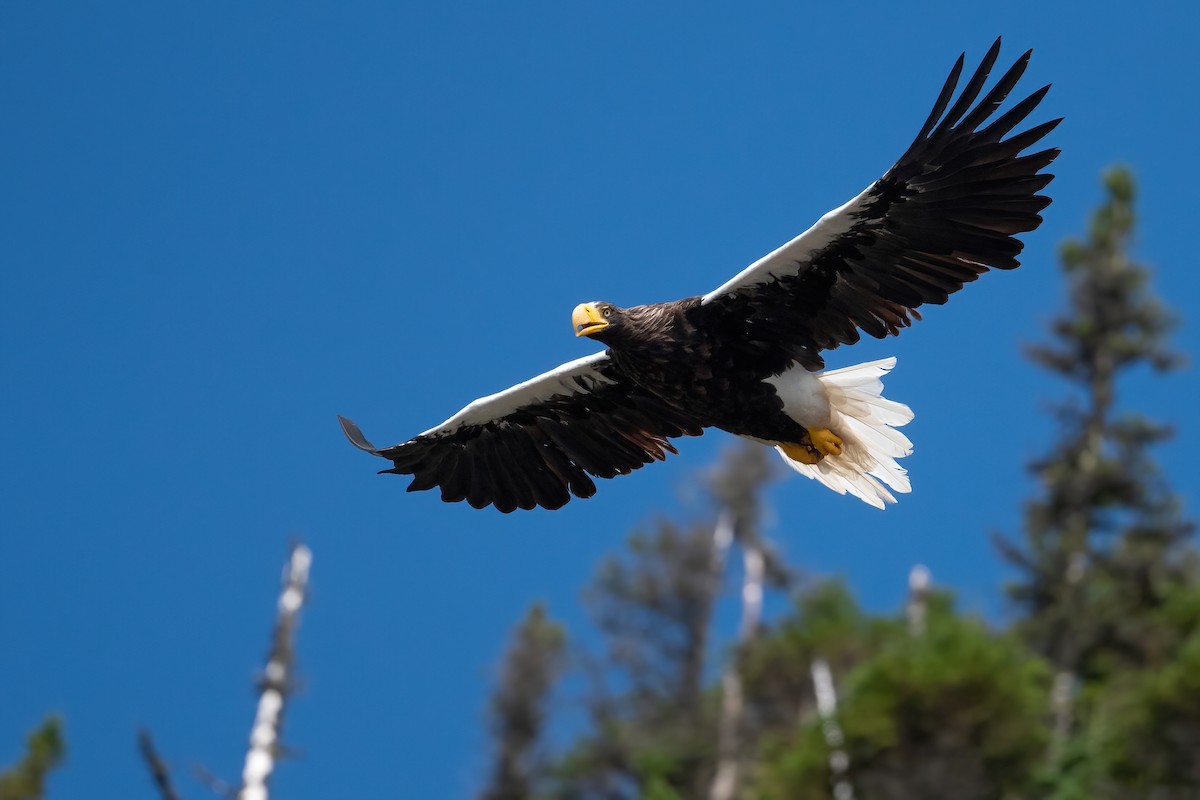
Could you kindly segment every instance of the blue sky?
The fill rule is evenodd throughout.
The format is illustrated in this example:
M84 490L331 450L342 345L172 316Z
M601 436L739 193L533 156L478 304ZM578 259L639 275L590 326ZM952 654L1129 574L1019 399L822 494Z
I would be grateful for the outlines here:
M914 407L913 494L883 513L796 477L774 487L775 534L792 560L814 574L844 574L871 608L895 608L910 565L922 561L971 608L1001 620L1004 576L987 534L1018 529L1021 502L1032 490L1023 465L1055 439L1044 407L1062 391L1020 356L1063 300L1055 244L1083 229L1104 166L1125 161L1138 173L1142 219L1138 256L1156 266L1157 286L1187 323L1197 305L1193 176L1200 107L1194 101L1196 8L996 3L976 11L951 3L727 6L615 3L76 4L6 3L0 10L0 254L5 286L0 298L0 471L0 764L16 758L23 734L52 709L66 716L71 757L52 785L54 797L153 796L134 749L134 728L148 724L181 774L192 761L236 779L253 713L250 679L262 665L286 543L302 536L314 549L313 600L299 636L305 691L294 703L285 736L306 758L282 765L278 797L469 797L487 772L484 705L509 626L538 598L574 630L584 629L579 590L635 523L660 510L692 517L705 511L690 482L729 441L721 434L683 442L680 458L602 485L597 497L554 513L496 514L413 494L342 440L334 414L351 415L379 445L399 441L444 419L468 401L596 349L570 335L570 308L595 297L629 306L708 291L880 176L914 136L959 51L976 60L998 33L1006 37L1002 62L1035 48L1024 88L1055 83L1037 118L1068 117L1051 140L1063 149L1044 226L1028 238L1022 270L987 276L898 338L832 353L831 367L897 354L887 394ZM1124 403L1179 426L1160 456L1194 513L1197 377L1191 369L1166 378L1136 374L1123 388ZM1200 352L1190 324L1175 339L1183 351ZM187 795L205 793L180 774Z

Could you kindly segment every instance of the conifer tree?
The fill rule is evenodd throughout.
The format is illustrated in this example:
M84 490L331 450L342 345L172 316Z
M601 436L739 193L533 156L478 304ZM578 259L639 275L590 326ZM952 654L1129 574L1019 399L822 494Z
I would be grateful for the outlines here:
M712 529L703 523L684 527L661 519L651 532L632 535L626 557L609 559L601 568L587 596L608 651L590 665L593 687L587 702L592 717L591 730L568 755L562 769L564 797L645 798L698 798L711 769L715 740L714 705L706 695L706 670L712 612L719 586Z
M662 518L630 538L625 556L609 559L601 567L586 595L606 648L600 657L582 657L592 684L585 701L591 717L590 729L559 759L550 798L708 798L722 747L735 763L742 750L737 736L742 722L738 704L722 703L713 690L713 618L724 580L723 556L732 543L755 549L763 565L763 580L775 583L785 580L785 573L760 535L761 491L772 472L763 448L732 447L706 481L720 524L708 520L682 525Z
M1143 365L1166 371L1179 362L1166 341L1174 319L1149 287L1149 270L1130 256L1135 225L1133 178L1128 170L1117 168L1104 175L1105 200L1093 216L1086 239L1066 241L1060 252L1069 290L1068 308L1051 323L1051 342L1029 349L1033 361L1071 384L1071 398L1056 409L1062 433L1049 454L1033 465L1042 493L1027 505L1024 545L1001 540L1002 552L1022 573L1009 590L1023 616L1019 627L1030 645L1056 666L1056 728L1060 741L1072 730L1072 699L1082 682L1098 680L1123 665L1141 666L1159 663L1173 651L1172 635L1157 623L1157 614L1172 591L1187 582L1194 570L1185 544L1192 528L1180 517L1178 503L1150 456L1150 447L1170 436L1169 428L1117 407L1118 384L1122 376Z
M495 763L490 781L482 796L486 800L522 800L532 796L545 775L545 766L539 759L538 748L544 729L549 694L563 666L565 637L563 629L549 619L542 604L535 604L515 631L502 671L499 684L492 697L491 726L495 744Z
M1013 631L999 632L956 610L950 596L919 581L904 615L869 615L837 581L808 586L788 615L764 623L760 600L764 587L792 587L791 575L761 533L761 492L771 473L762 448L730 452L707 479L717 519L684 526L663 520L631 538L628 553L603 565L589 595L607 651L592 661L591 727L552 765L546 781L511 781L530 797L681 800L956 797L985 799L1122 800L1135 797L1188 798L1200 796L1200 681L1200 583L1188 524L1150 453L1171 431L1118 405L1118 390L1127 374L1140 368L1169 369L1179 361L1166 344L1172 318L1149 288L1148 270L1131 258L1134 188L1129 172L1116 169L1104 177L1106 196L1084 239L1065 243L1061 257L1069 291L1068 307L1052 324L1050 341L1029 351L1036 363L1067 381L1072 390L1055 411L1062 435L1033 469L1041 488L1028 507L1023 541L1000 541L1001 551L1020 571L1009 591L1021 613ZM743 554L739 634L715 641L715 609L735 552ZM712 655L726 655L718 681Z

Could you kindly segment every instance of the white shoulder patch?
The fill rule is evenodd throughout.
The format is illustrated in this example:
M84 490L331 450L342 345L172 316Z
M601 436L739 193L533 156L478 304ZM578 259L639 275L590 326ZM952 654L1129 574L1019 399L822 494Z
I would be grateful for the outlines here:
M797 274L803 266L809 262L814 254L828 245L838 236L849 231L856 220L856 213L865 203L865 198L875 185L873 183L859 194L843 205L827 213L815 224L806 231L752 264L725 283L702 298L701 305L707 304L718 298L774 279L781 276Z
M615 383L600 372L598 367L610 359L605 351L563 364L547 372L497 393L474 400L456 414L439 425L423 432L420 436L446 434L463 427L496 421L526 405L546 400L556 395L573 395L584 394L600 386Z

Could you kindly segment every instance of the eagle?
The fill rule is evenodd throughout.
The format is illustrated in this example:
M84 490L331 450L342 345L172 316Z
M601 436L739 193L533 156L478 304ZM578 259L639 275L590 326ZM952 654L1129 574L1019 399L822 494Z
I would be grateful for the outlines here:
M959 56L919 133L895 164L865 190L707 294L664 303L623 308L603 300L578 304L571 315L575 334L602 343L607 349L565 364L498 393L475 400L441 424L393 447L375 448L351 420L338 416L344 433L356 447L393 463L382 472L413 476L408 492L440 487L442 500L510 511L540 507L552 510L596 492L594 479L624 475L677 451L671 440L716 428L772 446L795 471L879 508L912 488L897 459L912 453L912 442L898 429L914 417L908 406L884 398L881 378L896 364L891 358L825 372L824 351L857 342L862 332L881 339L913 324L923 304L938 304L990 269L1013 270L1024 245L1014 235L1037 229L1050 198L1039 194L1054 177L1042 172L1060 153L1055 147L1026 153L1056 127L1061 118L1012 133L1043 100L1048 84L993 118L1023 74L1033 51L1026 51L979 100L1001 48L998 38L956 98L966 54Z

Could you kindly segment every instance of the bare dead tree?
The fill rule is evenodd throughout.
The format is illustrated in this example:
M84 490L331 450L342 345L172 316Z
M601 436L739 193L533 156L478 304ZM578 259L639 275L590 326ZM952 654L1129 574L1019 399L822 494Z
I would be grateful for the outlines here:
M762 616L764 587L773 569L777 581L782 574L760 530L761 490L772 474L770 466L759 447L732 452L728 461L712 478L713 495L723 507L714 534L716 557L714 576L719 580L727 552L735 541L740 547L743 558L743 575L741 593L741 614L735 652L744 652L758 633ZM718 731L717 766L709 791L709 800L731 800L737 795L741 781L743 723L745 702L740 660L734 657L726 666L721 679L722 694Z
M741 744L741 724L744 706L743 682L738 663L734 660L728 665L722 678L722 707L719 730L718 749L719 761L710 796L712 800L732 800L738 787ZM762 614L764 573L766 560L757 538L743 543L742 613L739 627L738 647L743 650L756 635Z
M260 696L243 772L240 800L268 800L268 782L281 749L279 742L286 701L294 690L295 633L299 623L299 613L306 599L312 554L307 546L297 542L293 547L283 575L283 590L279 598L277 618L267 665L260 682Z
M279 743L284 709L287 698L294 692L295 635L299 622L299 613L306 600L312 555L308 547L301 543L294 543L283 572L282 591L277 604L278 611L266 668L258 682L259 701L244 767L242 784L240 789L217 777L201 765L194 765L193 770L196 779L217 795L232 800L268 800L267 783L283 748ZM139 750L162 800L180 800L180 796L174 787L167 764L158 753L148 729L141 729L138 734Z
M710 791L710 800L730 800L736 789L738 777L738 727L743 701L740 675L735 663L726 666L722 681L722 702L718 733L718 763ZM714 531L714 558L713 579L719 582L727 555L734 538L733 514L725 510L720 516ZM745 624L745 613L743 612L743 628Z
M815 658L811 664L811 671L822 732L830 752L830 769L834 800L853 800L854 796L853 788L848 779L849 757L845 749L845 737L836 716L837 708L837 698L831 671L827 662L822 658Z
M928 607L928 599L931 588L931 571L923 565L918 564L913 567L909 575L909 594L905 609L909 632L913 636L921 636L925 630Z

